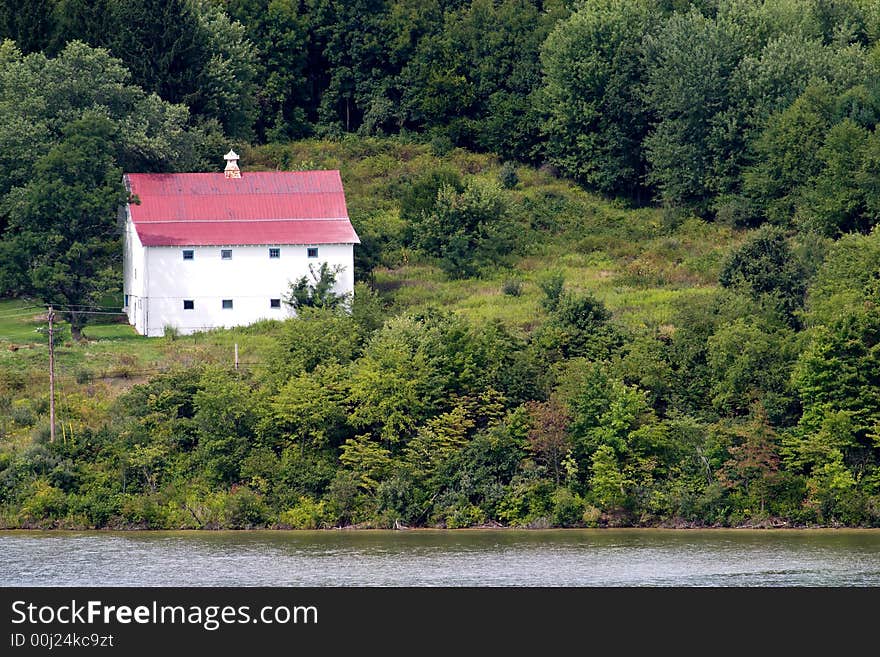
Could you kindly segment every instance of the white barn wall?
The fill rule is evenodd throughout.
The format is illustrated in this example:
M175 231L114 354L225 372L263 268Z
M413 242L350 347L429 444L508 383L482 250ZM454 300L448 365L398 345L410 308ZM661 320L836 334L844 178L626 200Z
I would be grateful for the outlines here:
M340 294L353 292L354 280L353 244L311 244L307 245L252 245L148 247L142 250L145 254L145 263L137 265L136 248L132 250L132 265L145 273L147 288L143 295L143 314L139 317L131 310L129 314L139 333L153 337L163 335L166 326L174 326L182 335L217 327L229 327L247 325L262 319L285 319L293 314L289 306L282 302L279 309L270 308L270 299L284 297L288 292L290 282L309 274L309 263L317 269L325 261L331 266L341 265L344 269L338 274L335 290ZM281 249L280 259L269 258L269 247ZM221 249L232 249L232 260L221 260ZM307 258L308 247L318 247L318 258ZM222 309L222 299L233 299L233 310ZM183 300L194 300L194 310L183 310ZM193 260L183 260L183 250L194 250ZM130 290L138 290L138 280L132 280Z
M124 258L123 269L124 274L123 289L124 294L128 301L124 308L130 324L134 325L138 333L144 334L146 327L145 323L144 284L146 273L145 249L142 244L131 220L127 218L123 234L124 248L123 254Z

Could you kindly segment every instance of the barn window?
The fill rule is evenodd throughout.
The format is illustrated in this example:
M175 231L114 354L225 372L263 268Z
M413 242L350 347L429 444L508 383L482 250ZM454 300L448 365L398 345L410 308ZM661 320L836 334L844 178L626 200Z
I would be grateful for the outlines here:
M232 309L233 307L233 300L229 299L226 299L222 300L222 308L225 309Z
M231 260L232 258L232 249L221 249L221 259L224 260Z
M128 308L129 304L129 296L130 295L126 294L124 296L124 308Z
M276 258L280 258L280 248L269 248L269 258L276 259Z
M316 247L311 247L307 248L307 257L310 258L317 258L318 256L318 248Z
M194 308L194 300L184 300L183 303L183 309L186 310L193 310Z
M183 260L193 260L194 258L194 250L189 249L187 250L183 250L182 252L182 256Z
M274 299L270 299L270 308L274 308L273 309L282 307L281 306L281 300L277 298L272 298Z

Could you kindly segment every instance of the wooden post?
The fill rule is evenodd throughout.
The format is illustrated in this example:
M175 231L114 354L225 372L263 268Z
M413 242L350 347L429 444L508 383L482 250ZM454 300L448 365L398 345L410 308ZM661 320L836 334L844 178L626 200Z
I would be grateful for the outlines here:
M234 345L234 366L235 370L239 370L239 360L238 345L236 342Z
M49 357L50 395L50 442L54 442L56 433L55 418L55 386L54 363L54 313L53 308L49 305L48 314Z

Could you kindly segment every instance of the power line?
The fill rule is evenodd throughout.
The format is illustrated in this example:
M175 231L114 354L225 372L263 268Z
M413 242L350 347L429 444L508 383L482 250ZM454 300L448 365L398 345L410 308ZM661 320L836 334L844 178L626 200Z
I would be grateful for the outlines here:
M98 304L78 304L68 303L66 304L59 304L62 306L72 308L113 308L116 306L105 306Z
M116 315L125 315L124 311L107 312L109 311L94 311L74 309L69 309L57 307L54 309L58 312L81 314Z

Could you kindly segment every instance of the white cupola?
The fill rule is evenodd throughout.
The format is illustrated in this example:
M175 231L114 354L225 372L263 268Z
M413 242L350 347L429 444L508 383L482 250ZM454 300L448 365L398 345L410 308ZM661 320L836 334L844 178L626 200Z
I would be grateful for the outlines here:
M238 165L239 156L232 149L223 157L227 162L225 169L225 176L227 179L234 178L241 178L241 172Z

